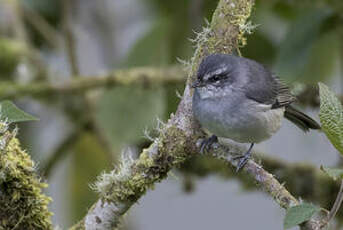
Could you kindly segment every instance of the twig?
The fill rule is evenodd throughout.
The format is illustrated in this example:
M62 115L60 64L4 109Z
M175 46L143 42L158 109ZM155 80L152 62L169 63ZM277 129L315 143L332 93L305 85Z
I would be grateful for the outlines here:
M133 68L126 70L118 70L105 75L95 76L84 76L72 79L67 81L54 84L46 82L40 83L21 84L8 82L0 83L0 99L16 99L23 96L40 97L46 96L50 97L54 96L70 94L79 94L85 91L103 87L128 86L139 85L143 87L152 87L156 85L160 86L163 85L173 85L182 84L186 78L186 73L177 67L161 68L140 67L138 68Z
M28 38L23 21L23 17L22 10L21 6L20 1L17 0L9 2L10 3L14 14L15 15L13 24L14 28L13 28L15 35L16 38L25 43L28 43Z
M324 218L321 224L321 228L325 227L336 215L342 203L343 199L343 180L341 180L341 183L340 188L335 201L333 206L328 215L326 218Z
M64 39L66 47L66 49L69 61L71 70L73 77L77 77L79 73L79 70L77 60L77 54L76 49L75 38L73 35L73 33L71 25L71 5L73 1L69 0L63 0L62 3L62 14L64 33Z
M61 36L44 18L29 7L25 6L25 4L22 4L22 8L23 16L42 36L48 43L51 47L56 48L60 47L59 46L59 40Z
M343 181L342 179L340 189L337 195L336 201L335 202L330 212L328 217L328 221L329 221L336 216L337 213L340 207L343 200Z
M33 63L34 67L35 65L37 69L37 76L42 77L40 76L44 76L48 75L46 70L45 65L39 54L39 53L30 43L29 37L25 28L24 21L23 23L23 18L25 15L25 11L20 1L16 0L14 1L9 1L5 2L9 5L10 12L11 10L13 14L13 20L11 24L11 28L13 28L14 37L18 40L25 44L25 48L27 49L24 56L28 58L29 61Z

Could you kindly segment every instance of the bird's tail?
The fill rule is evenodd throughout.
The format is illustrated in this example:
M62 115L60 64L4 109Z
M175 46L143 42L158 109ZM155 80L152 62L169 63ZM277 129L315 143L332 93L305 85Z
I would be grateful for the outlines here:
M286 118L297 126L305 132L309 131L309 129L321 129L320 125L313 119L305 114L299 111L293 107L289 105L285 107L285 112L284 114L285 118Z

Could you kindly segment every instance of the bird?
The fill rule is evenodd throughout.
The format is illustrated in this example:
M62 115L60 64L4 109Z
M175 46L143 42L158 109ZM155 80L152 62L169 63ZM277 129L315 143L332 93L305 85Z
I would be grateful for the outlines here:
M243 155L233 158L238 161L237 166L237 172L245 165L251 156L251 151L255 143L259 143L268 139L280 129L283 118L286 118L302 130L306 132L311 129L318 130L322 127L313 119L295 108L291 104L296 100L296 96L292 95L288 86L278 77L269 70L263 65L251 59L228 54L214 53L203 58L199 66L194 80L191 86L194 90L192 100L192 105L193 115L200 124L203 129L213 135L202 141L200 152L208 150L211 145L218 141L218 137L227 138L240 143L251 143L248 151Z

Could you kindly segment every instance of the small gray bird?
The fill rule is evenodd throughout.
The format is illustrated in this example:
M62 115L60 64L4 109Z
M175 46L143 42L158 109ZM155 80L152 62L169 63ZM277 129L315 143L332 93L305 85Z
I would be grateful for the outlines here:
M309 131L309 129L320 129L320 125L314 120L290 105L296 99L290 92L288 87L262 65L250 59L224 54L213 54L204 58L201 63L198 70L196 79L192 86L195 90L193 96L193 113L196 119L200 122L201 126L214 135L213 135L202 143L201 150L208 149L210 145L217 141L217 136L231 139L237 142L246 143L251 143L249 150L242 156L236 158L239 159L237 167L237 171L244 166L250 157L254 143L258 143L269 138L280 129L282 118L285 117L304 131Z

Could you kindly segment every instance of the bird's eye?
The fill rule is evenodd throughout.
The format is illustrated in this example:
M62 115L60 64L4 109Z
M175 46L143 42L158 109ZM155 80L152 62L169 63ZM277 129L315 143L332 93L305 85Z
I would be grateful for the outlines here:
M221 75L214 75L209 79L211 82L215 82L221 79Z

